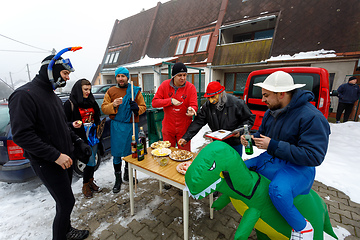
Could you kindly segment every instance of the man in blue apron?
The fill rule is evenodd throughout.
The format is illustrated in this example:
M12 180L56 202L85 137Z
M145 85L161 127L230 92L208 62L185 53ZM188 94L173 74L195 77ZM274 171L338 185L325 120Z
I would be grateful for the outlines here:
M129 77L129 71L123 67L116 68L115 76L118 85L109 88L104 97L103 103L101 107L104 114L108 114L111 119L111 152L113 156L113 162L116 180L113 188L113 192L116 193L120 191L122 181L121 174L121 168L122 158L131 154L131 144L133 132L133 120L135 123L135 140L138 136L138 129L139 115L143 114L146 110L146 105L140 90L141 87L133 86L134 96L134 101L131 97L131 84L128 83ZM128 172L127 168L128 164L126 162L123 180L128 182Z

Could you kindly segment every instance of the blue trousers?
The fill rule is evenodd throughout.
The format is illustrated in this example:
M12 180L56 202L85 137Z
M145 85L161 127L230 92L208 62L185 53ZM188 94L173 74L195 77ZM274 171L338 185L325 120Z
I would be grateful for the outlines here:
M249 168L254 168L254 170L267 178L271 181L269 188L269 195L274 205L278 211L295 231L300 231L305 228L306 224L305 218L302 215L294 205L293 202L294 198L298 195L303 195L308 194L311 189L315 176L315 167L304 166L296 165L280 159L272 157L266 151L257 157L245 161L246 166Z

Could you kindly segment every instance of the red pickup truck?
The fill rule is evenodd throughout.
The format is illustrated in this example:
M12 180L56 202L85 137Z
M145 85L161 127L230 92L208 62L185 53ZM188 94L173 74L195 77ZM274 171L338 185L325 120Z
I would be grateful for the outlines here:
M296 84L307 84L302 89L308 90L313 92L315 96L315 100L311 102L315 107L321 111L326 118L328 117L330 103L329 84L329 75L327 70L323 68L311 67L288 67L284 68L276 68L260 70L254 71L249 74L244 91L244 100L251 110L256 116L255 122L252 130L257 130L261 124L265 111L268 109L265 103L262 102L262 91L260 87L253 86L256 83L263 82L267 76L276 71L283 71L291 74Z

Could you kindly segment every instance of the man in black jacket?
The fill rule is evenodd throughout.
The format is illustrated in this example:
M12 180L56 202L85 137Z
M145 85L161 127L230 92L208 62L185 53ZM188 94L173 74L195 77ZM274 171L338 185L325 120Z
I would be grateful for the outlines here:
M245 124L252 126L255 120L255 116L250 110L243 100L225 92L224 93L225 87L221 86L219 82L215 81L208 84L204 97L209 99L202 106L194 120L178 143L180 145L186 144L189 140L193 138L204 125L208 124L212 131L216 131L222 129L232 131L241 127ZM235 149L242 156L242 145L240 139L240 132L233 136L223 141L227 143Z
M87 145L75 134L69 129L61 101L53 90L53 86L49 79L48 66L55 55L51 55L42 60L42 65L39 72L32 81L15 90L9 99L10 122L11 122L13 138L14 142L24 149L24 156L29 159L34 170L47 188L54 199L56 203L56 213L53 224L53 239L59 240L72 239L84 239L89 235L89 231L72 228L70 222L70 217L75 201L71 186L73 167L72 155L74 149L73 142L85 150ZM53 78L60 86L64 86L69 78L69 74L74 71L69 60L59 57L55 62L52 69Z
M337 88L339 100L336 117L336 123L340 123L340 119L343 112L345 109L343 120L343 122L347 122L349 118L353 108L355 102L359 99L360 95L360 89L359 85L355 84L357 83L357 78L353 76L349 78L348 83L345 83L339 86L338 90Z

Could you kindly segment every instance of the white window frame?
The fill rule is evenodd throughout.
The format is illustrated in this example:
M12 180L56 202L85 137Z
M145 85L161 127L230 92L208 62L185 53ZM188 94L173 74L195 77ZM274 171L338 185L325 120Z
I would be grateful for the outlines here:
M200 42L198 46L197 52L203 52L207 50L210 38L210 34L205 34L207 35L202 35L200 39Z
M178 44L175 55L179 55L183 54L184 50L186 45L187 39L180 39L178 42Z
M186 51L185 53L187 54L190 53L194 53L197 42L198 36L194 37L189 38L189 39Z

